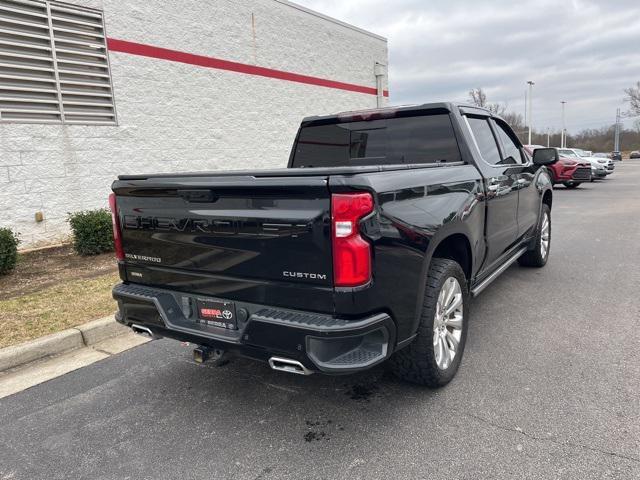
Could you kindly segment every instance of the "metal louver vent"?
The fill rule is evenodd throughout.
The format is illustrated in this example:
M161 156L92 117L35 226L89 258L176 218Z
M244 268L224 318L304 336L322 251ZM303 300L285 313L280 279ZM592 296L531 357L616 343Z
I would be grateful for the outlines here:
M39 0L0 0L0 122L88 124L116 124L116 119L103 18L102 12L75 7L65 4Z

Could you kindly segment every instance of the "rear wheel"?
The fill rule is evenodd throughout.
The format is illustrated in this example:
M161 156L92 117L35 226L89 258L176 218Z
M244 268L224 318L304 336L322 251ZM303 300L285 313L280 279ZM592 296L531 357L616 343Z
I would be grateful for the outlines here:
M456 375L465 346L469 311L467 285L464 273L459 264L453 260L436 258L432 261L427 278L422 313L416 337L410 345L396 353L391 360L392 369L399 378L414 383L431 387L445 386Z
M571 189L577 188L581 183L582 182L565 182L563 183L566 188Z
M549 205L543 204L540 221L537 229L535 243L532 248L524 253L518 260L518 261L521 266L533 267L542 267L546 265L549 253L551 238L551 219Z

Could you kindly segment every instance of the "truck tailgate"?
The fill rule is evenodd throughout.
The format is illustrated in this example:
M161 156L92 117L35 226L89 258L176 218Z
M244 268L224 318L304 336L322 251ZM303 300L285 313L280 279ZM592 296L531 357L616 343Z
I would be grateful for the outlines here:
M280 298L295 294L296 289L312 292L314 287L327 292L332 290L332 270L330 216L330 195L326 176L274 177L212 175L208 177L155 177L119 180L113 184L121 224L127 281L168 287L239 300L291 305L291 299Z

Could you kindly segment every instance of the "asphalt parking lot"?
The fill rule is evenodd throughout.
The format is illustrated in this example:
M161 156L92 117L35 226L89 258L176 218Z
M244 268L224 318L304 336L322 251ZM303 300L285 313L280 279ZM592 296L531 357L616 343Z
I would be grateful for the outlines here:
M640 161L625 161L609 179L570 190L560 186L554 193L551 258L546 268L537 271L513 266L475 301L465 355L457 378L438 392L398 382L381 367L362 375L339 377L300 377L271 371L264 365L240 359L220 368L192 363L191 348L168 340L155 341L0 400L0 479L194 479L199 478L232 479L545 478L640 478Z

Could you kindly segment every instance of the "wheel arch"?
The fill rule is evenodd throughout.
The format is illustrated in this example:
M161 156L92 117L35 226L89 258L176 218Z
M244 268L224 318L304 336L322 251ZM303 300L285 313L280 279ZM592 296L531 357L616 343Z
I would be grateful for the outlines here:
M434 258L447 258L460 264L469 285L474 272L474 252L470 238L472 238L468 231L466 232L462 224L458 224L458 228L454 229L444 229L437 232L431 240L426 254L421 277L423 281L419 287L413 324L411 330L415 335L422 313L422 307L426 285L427 274Z
M546 204L549 208L551 211L552 207L553 199L553 194L551 190L552 189L547 189L544 193L542 199L542 204Z
M550 178L551 184L553 185L557 183L558 183L558 176L554 168L549 168L548 167L547 172Z
M472 273L473 263L471 244L468 238L465 234L459 232L450 234L439 241L433 250L429 260L429 264L435 258L446 258L457 262L461 267L464 272L468 282L470 281Z

